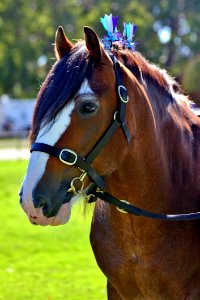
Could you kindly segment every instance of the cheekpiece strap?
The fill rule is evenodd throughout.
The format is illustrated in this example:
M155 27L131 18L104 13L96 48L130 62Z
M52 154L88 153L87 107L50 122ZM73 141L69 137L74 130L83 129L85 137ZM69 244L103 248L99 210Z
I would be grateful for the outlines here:
M110 55L111 59L112 59L116 76L116 88L118 96L117 106L117 110L115 116L116 120L119 122L122 129L126 138L128 145L130 142L130 132L125 120L126 112L126 106L129 100L128 92L126 88L123 83L122 72L119 62L114 55Z

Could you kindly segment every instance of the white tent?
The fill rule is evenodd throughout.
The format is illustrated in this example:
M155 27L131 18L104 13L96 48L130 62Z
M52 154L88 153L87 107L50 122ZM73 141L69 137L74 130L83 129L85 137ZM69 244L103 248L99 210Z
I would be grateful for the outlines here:
M0 99L0 136L25 136L30 128L31 124L34 107L35 103L35 99L27 99L21 100L15 99L11 99L7 96L1 96Z

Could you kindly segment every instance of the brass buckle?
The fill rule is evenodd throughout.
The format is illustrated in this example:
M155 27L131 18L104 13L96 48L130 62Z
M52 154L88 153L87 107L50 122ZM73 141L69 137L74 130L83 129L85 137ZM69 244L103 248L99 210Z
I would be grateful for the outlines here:
M73 150L67 149L62 149L59 155L59 157L60 161L64 163L65 164L70 165L74 165L77 161L77 155ZM74 155L74 161L72 162L64 161L66 160L62 159L62 155L64 151L66 151Z
M122 213L129 213L127 212L123 209L121 209L118 207L117 206L117 210ZM127 203L125 204L130 204L128 201L124 200L119 200L122 202Z

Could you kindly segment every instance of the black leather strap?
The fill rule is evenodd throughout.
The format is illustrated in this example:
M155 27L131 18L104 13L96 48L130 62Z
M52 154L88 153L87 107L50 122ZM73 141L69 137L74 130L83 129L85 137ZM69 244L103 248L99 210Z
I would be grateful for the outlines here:
M93 162L93 161L98 155L101 151L107 144L111 139L116 131L121 125L117 120L113 120L113 121L108 128L101 138L98 141L87 156L86 155L86 160L91 163Z
M124 212L130 213L136 216L141 216L159 220L176 221L187 221L196 220L200 219L200 212L185 214L157 214L137 207L132 204L130 204L125 201L120 200L109 194L105 192L99 192L97 191L94 196L96 197L90 199L92 200L96 200L96 198L99 198L106 202L115 206ZM92 202L94 201L89 201Z
M112 61L113 59L113 64L116 76L116 88L118 96L117 106L117 110L115 116L116 120L119 122L122 129L129 145L130 142L130 133L125 119L126 113L126 106L129 100L129 98L128 93L126 88L123 84L122 71L119 63L115 56L111 56Z
M51 155L55 157L59 157L61 150L44 143L34 143L31 148L30 152L32 153L34 151L38 151L46 153Z
M70 149L60 149L54 146L49 145L42 143L34 143L31 148L31 152L36 151L38 151L46 153L61 160L62 162L67 164L68 165L74 165L81 169L82 170L86 171L88 175L97 186L98 187L102 190L106 189L105 188L105 183L103 177L100 176L91 165L88 161L78 155L73 151Z
M118 97L117 100L117 109L115 115L114 114L114 119L108 128L103 135L95 145L88 155L87 154L86 159L88 162L92 162L111 139L118 128L121 127L127 140L128 144L130 143L130 133L127 125L125 121L126 111L126 105L128 101L128 93L126 89L123 84L121 67L120 66L118 60L112 55L110 55L111 58L113 62L113 65L116 76L116 88Z

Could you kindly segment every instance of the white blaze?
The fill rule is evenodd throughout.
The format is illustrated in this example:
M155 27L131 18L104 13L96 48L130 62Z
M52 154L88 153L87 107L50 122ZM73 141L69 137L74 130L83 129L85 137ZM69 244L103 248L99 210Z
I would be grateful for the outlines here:
M42 225L49 224L47 218L42 221L42 208L35 209L33 205L32 198L32 192L34 188L42 177L45 171L46 165L49 158L48 154L42 152L34 151L31 155L25 179L24 178L23 186L22 205L28 216L37 216L37 221L35 222ZM75 100L66 105L58 115L55 120L53 124L48 124L41 128L35 141L37 143L45 143L49 145L54 146L64 132L66 131L70 124L71 118L71 114L75 106ZM78 91L77 95L86 94L94 94L90 88L87 80L85 79L81 86L80 90ZM65 218L61 215L64 213L67 214L67 205L70 205L65 203L63 210L57 214L60 214L60 218ZM56 221L54 223L56 226Z
M31 155L25 179L23 185L23 204L26 205L26 201L28 203L30 208L34 209L32 202L32 192L34 188L39 181L42 177L44 173L49 156L48 154L42 152L34 151ZM39 132L35 142L48 144L52 146L56 143L67 128L69 126L71 118L70 117L75 105L74 100L72 102L66 105L63 109L58 115L55 121L52 126L48 124L41 128Z
M88 81L89 80L85 79L82 84L79 91L78 90L77 95L88 94L92 94L92 95L94 94L90 87L88 83Z

